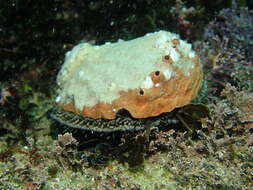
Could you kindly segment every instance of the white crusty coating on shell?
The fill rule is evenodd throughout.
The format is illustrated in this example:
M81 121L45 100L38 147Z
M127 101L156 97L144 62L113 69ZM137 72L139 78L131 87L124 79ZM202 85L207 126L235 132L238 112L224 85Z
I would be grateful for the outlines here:
M190 44L180 40L178 35L165 31L160 31L158 32L150 33L142 37L127 41L120 40L116 43L109 43L99 46L93 46L87 43L82 43L74 47L71 51L66 53L65 63L63 65L57 77L57 82L60 87L59 94L56 100L60 103L66 104L64 103L74 102L76 108L82 110L84 106L93 106L100 102L109 103L116 99L120 96L119 92L139 88L152 88L154 85L150 76L151 73L157 71L163 72L167 80L176 75L173 71L172 66L163 62L162 59L164 56L169 54L173 62L173 67L178 67L186 76L194 66L194 64L191 59L195 56ZM179 40L179 45L175 46L172 42L173 38Z

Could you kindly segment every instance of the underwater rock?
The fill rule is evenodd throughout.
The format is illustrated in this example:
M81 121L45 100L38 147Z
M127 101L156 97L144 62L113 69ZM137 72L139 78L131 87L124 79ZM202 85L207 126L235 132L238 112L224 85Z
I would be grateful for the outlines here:
M149 33L142 37L127 41L120 40L116 43L107 43L99 46L86 43L82 43L74 47L71 51L66 54L65 62L60 71L57 77L57 82L59 86L58 94L56 101L63 109L80 115L95 118L114 119L118 111L122 109L126 110L135 118L145 118L155 116L165 112L169 112L175 108L183 106L189 103L196 95L200 87L202 78L202 66L198 57L192 49L191 45L180 39L178 35L165 31L158 31L160 32Z

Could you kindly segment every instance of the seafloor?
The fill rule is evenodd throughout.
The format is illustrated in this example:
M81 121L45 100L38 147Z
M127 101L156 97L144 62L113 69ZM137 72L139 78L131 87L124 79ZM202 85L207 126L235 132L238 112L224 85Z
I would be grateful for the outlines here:
M214 0L210 1L169 0L159 1L152 0L140 1L109 1L105 0L77 1L66 0L60 1L30 1L14 0L1 2L0 13L0 177L0 190L46 190L50 189L65 190L100 190L123 189L131 190L174 189L199 189L248 190L253 189L253 13L251 0L225 1ZM51 110L55 108L56 84L56 76L63 62L65 52L82 41L98 44L119 39L130 39L161 29L179 33L182 38L192 43L203 64L204 76L202 88L198 96L192 104L175 111L174 116L178 122L168 121L166 129L146 131L105 134L94 134L66 128L53 121L49 117Z

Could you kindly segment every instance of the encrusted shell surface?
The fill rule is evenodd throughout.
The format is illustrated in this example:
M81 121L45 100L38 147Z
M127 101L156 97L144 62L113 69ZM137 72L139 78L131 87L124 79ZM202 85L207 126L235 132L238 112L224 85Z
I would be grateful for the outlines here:
M99 46L95 46L85 43L76 46L72 51L67 53L65 62L58 76L57 81L60 87L57 103L65 110L81 115L93 118L98 118L115 119L117 112L122 109L126 109L135 118L145 118L155 116L165 112L169 112L174 109L188 104L196 95L200 87L202 78L202 67L198 57L191 48L191 45L179 39L178 35L163 31L148 34L143 37L128 41L120 41L116 43L109 43Z

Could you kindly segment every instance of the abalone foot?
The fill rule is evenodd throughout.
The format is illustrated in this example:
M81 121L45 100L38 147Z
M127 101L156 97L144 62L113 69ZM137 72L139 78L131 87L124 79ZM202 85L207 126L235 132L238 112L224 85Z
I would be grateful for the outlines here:
M102 133L121 132L130 131L128 132L140 131L146 129L147 127L154 128L163 128L169 125L173 124L177 124L179 122L173 118L173 112L167 113L162 114L158 116L149 118L141 119L132 118L130 114L127 113L127 111L122 110L117 113L116 119L112 120L106 119L95 119L75 114L71 112L66 111L59 107L52 109L49 115L51 118L59 124L64 126L68 128L77 129L85 131Z

